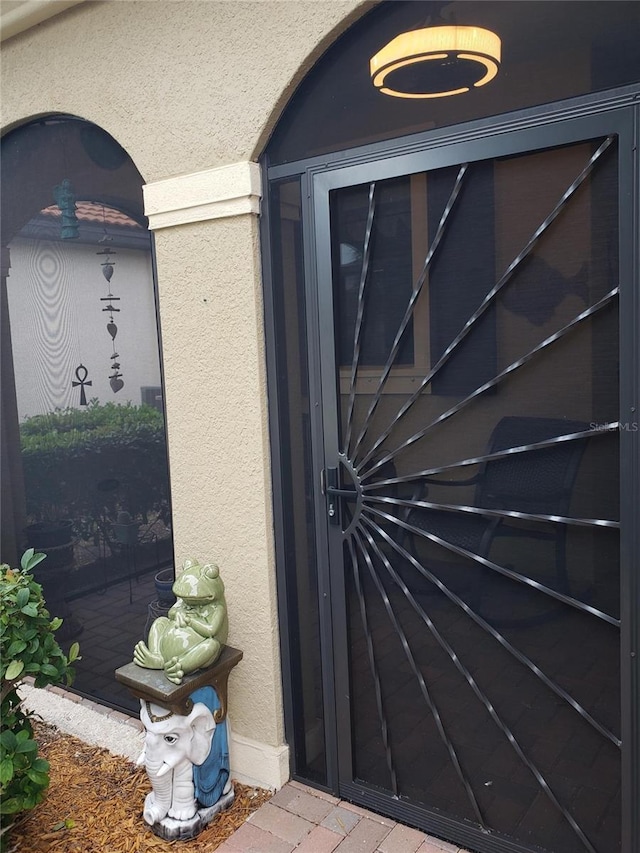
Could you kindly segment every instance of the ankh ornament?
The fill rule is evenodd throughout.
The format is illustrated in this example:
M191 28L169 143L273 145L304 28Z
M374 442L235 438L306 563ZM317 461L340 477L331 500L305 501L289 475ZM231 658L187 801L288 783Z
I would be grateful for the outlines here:
M87 406L87 401L85 391L85 386L92 386L92 381L87 380L88 372L87 368L82 363L75 369L75 375L78 381L72 381L72 387L80 386L81 391L80 394L80 405Z

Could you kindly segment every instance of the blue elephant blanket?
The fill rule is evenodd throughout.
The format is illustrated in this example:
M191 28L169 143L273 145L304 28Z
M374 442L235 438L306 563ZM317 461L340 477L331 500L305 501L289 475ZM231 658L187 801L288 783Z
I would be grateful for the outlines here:
M227 725L226 720L216 725L209 754L201 766L193 765L193 778L196 798L202 806L207 807L214 805L221 797L229 776L230 770ZM189 696L193 703L203 702L212 713L221 707L216 692L213 687L208 686L197 689Z

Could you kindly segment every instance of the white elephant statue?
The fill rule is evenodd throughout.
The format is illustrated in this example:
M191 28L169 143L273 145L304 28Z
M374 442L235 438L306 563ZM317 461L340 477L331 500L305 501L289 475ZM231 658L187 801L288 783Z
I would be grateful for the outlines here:
M196 768L204 764L210 756L216 724L212 710L203 701L196 701L190 713L185 716L175 714L163 707L141 700L141 719L145 727L145 745L137 763L145 765L153 790L146 796L143 814L145 822L152 826L167 817L185 821L195 816L199 807L198 777ZM227 754L225 767L220 767L220 762L214 755L215 762L214 777L216 781L215 798L229 790ZM224 738L226 747L226 725L222 723ZM214 787L210 784L205 791L212 792Z

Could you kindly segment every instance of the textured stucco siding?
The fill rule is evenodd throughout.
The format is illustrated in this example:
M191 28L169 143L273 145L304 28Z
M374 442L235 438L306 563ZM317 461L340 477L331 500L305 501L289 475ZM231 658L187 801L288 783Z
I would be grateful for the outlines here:
M2 46L2 126L4 131L36 116L58 112L82 117L104 128L126 149L147 183L257 158L280 111L309 66L342 29L366 9L359 0L340 2L218 2L214 0L84 3L7 40ZM177 561L190 554L218 561L226 584L231 624L230 643L243 649L246 656L231 678L230 712L235 733L277 749L284 742L278 644L261 274L257 216L243 215L160 229L156 234L161 328L166 385L167 420Z
M30 117L57 111L79 116L103 127L127 149L147 182L178 174L197 171L258 156L277 112L321 52L358 12L362 0L331 0L327 2L215 0L95 2L88 1L2 43L2 128Z
M230 707L235 731L274 744L283 736L280 727L280 688L277 667L277 627L273 556L269 456L264 359L261 282L257 265L257 218L246 215L209 223L205 222L159 231L156 236L161 297L162 334L165 363L166 396L176 554L211 557L219 562L226 585L230 622L229 643L245 650L245 659L234 676Z

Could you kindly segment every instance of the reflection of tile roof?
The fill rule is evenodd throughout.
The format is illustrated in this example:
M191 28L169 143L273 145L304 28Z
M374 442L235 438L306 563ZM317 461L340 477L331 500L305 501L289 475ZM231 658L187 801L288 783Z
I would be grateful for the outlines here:
M124 213L111 207L94 202L86 201L76 201L76 215L78 220L94 222L107 225L141 229L141 226L133 219ZM53 205L42 210L41 215L60 217L61 212L57 205Z

